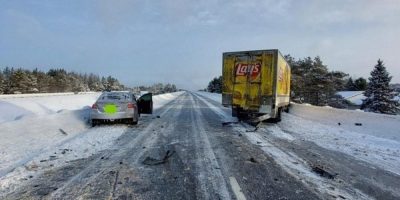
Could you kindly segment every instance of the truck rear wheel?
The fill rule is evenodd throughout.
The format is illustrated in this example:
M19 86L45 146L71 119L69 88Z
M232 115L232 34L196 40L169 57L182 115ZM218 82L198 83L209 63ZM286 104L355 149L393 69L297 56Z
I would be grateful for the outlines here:
M284 108L284 112L289 113L289 108L290 106L289 105Z
M237 117L238 115L238 110L234 108L232 108L232 117Z
M277 123L281 121L281 118L282 108L278 108L278 110L275 118L270 118L268 121L267 119L268 122Z

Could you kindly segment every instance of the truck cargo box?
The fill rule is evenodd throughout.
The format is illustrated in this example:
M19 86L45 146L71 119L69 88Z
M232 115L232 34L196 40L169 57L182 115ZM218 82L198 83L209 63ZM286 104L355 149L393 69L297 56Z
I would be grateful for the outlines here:
M254 116L252 117L266 116L266 118L274 118L280 120L280 114L282 110L288 110L290 93L290 67L278 50L259 50L251 51L231 52L223 53L222 88L222 104L225 106L231 106L233 116L243 117L244 116Z

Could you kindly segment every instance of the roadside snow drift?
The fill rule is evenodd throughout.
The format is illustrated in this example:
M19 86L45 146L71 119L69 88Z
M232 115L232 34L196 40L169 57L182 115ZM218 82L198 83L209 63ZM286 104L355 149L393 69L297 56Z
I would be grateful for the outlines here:
M76 110L81 109L88 106L91 106L101 93L97 92L88 92L86 93L75 94L73 93L60 93L38 94L29 94L7 95L0 95L0 110L2 111L0 114L0 123L9 121L16 120L26 117L38 116L43 115L54 114L63 110Z

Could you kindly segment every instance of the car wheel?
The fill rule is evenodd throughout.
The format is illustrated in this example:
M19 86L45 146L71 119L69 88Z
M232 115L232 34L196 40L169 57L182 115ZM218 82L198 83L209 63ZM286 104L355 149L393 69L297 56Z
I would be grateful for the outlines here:
M135 120L135 118L130 119L128 120L128 124L135 125L138 123L138 119Z
M94 127L97 125L98 125L98 124L97 120L92 120L91 122L91 126Z

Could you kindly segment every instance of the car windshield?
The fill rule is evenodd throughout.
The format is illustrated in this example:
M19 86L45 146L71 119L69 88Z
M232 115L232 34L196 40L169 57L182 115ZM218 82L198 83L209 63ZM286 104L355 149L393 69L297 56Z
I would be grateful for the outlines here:
M129 94L127 93L106 93L102 95L101 95L99 99L100 100L108 100L125 101L130 99Z

